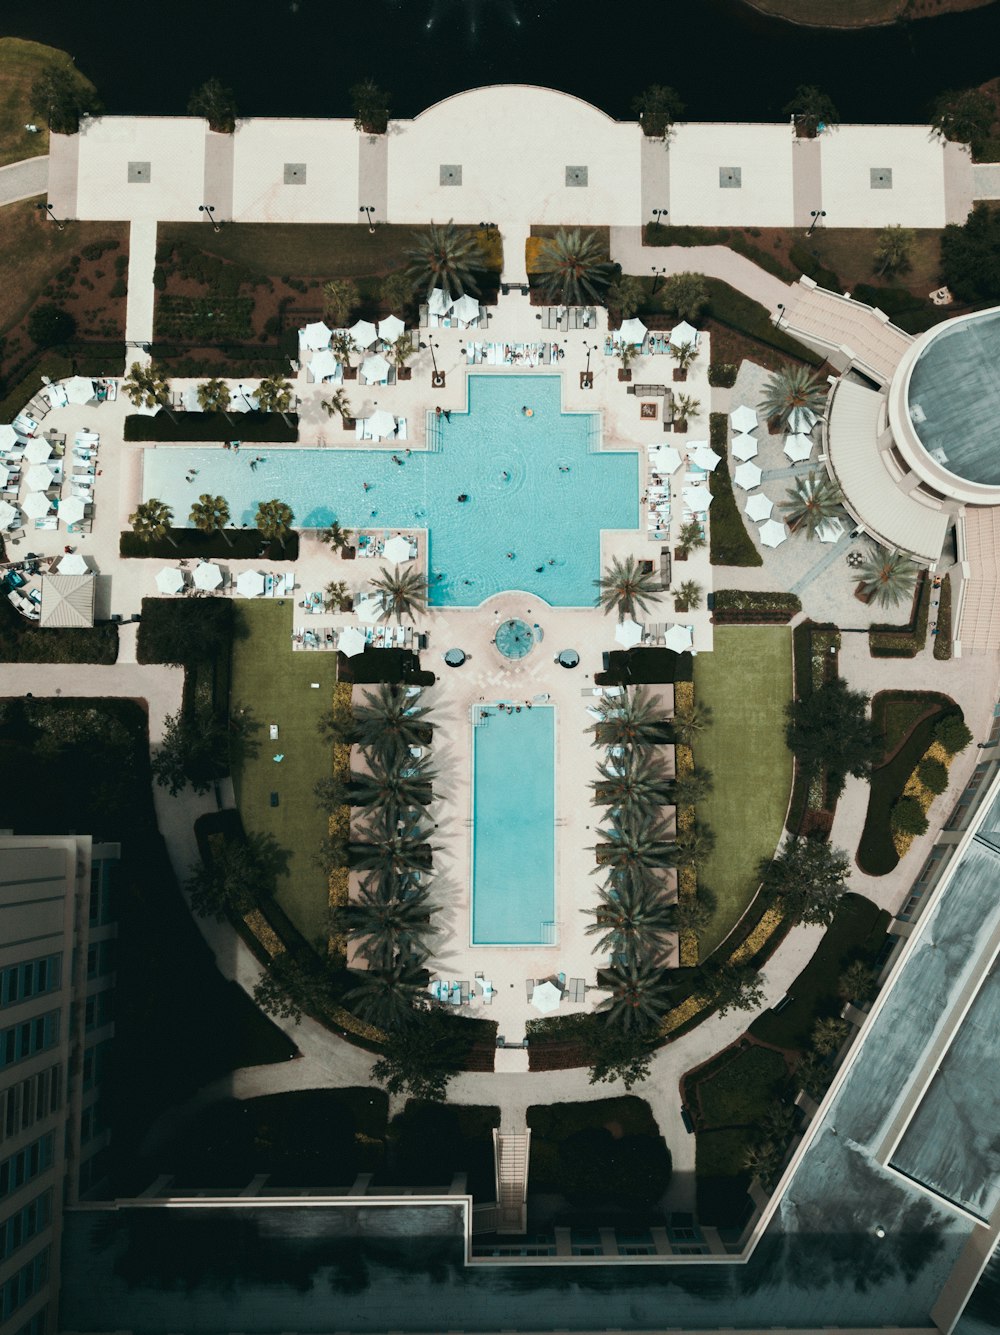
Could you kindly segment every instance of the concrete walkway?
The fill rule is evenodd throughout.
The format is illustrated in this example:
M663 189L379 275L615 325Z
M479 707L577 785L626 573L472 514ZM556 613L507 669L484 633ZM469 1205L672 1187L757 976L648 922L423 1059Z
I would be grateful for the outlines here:
M654 267L666 270L668 276L684 272L698 272L721 280L762 304L772 315L776 315L778 303L787 304L792 287L764 270L750 260L725 246L653 247L642 245L642 228L611 227L610 232L610 252L612 261L619 263L625 273L644 276Z
M49 157L45 155L36 158L28 159L0 168L0 206L12 203L46 193L48 183Z
M153 284L157 231L156 222L133 221L130 226L128 284L125 329L126 343L151 343L153 336L155 290ZM139 348L126 348L126 369L135 361L145 364L150 361L150 355Z

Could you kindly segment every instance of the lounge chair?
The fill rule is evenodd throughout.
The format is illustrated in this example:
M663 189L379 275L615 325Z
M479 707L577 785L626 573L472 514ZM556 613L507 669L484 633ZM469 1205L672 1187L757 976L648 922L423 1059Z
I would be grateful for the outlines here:
M535 979L526 979L526 996L528 1001L530 1002L532 997L535 984Z

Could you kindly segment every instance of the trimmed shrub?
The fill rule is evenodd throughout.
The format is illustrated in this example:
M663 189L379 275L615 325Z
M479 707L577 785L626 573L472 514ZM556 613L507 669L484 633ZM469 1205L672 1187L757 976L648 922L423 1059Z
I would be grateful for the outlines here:
M759 566L763 564L763 558L756 548L747 530L734 496L730 474L726 461L728 420L725 413L712 413L710 417L710 443L723 460L709 476L709 487L714 499L709 524L710 558L712 565Z
M954 755L966 748L972 742L972 733L965 724L963 718L959 713L940 720L934 728L934 738L941 743L947 751Z
M933 657L940 661L950 660L952 656L952 594L950 576L946 574L941 581L936 632L934 636Z
M789 261L796 270L814 280L821 287L837 293L843 292L843 286L835 272L825 267L802 241L792 247L789 253Z
M801 611L801 601L796 595L779 591L770 592L733 590L721 590L714 593L714 624L785 624Z
M917 578L910 621L904 626L873 624L869 630L869 650L872 657L889 657L912 658L922 651L926 643L929 615L931 586L925 571L921 571Z
M229 417L221 413L184 412L172 417L164 410L153 416L134 414L125 417L124 436L125 441L142 442L146 441L187 443L192 442L220 442L234 439L256 443L296 443L298 436L298 417L296 413L287 414L288 422L278 413L248 412Z
M708 378L710 387L730 388L734 385L738 374L739 366L729 363L713 363L709 365Z
M943 793L948 785L948 769L941 761L929 755L919 763L917 770L918 777L923 786L930 792L936 795Z
M814 367L822 366L824 358L781 330L775 328L765 307L722 281L707 275L704 282L709 295L709 303L703 314L758 342Z
M137 559L152 558L171 561L200 557L216 560L258 559L269 563L297 561L299 552L299 533L293 529L285 539L283 548L276 542L268 543L254 526L250 528L207 534L195 528L172 528L167 537L151 543L144 542L131 530L123 531L120 536L119 551L122 557Z
M4 597L0 599L0 662L47 663L94 663L108 665L116 663L118 651L118 628L116 624L105 623L89 628L41 628L38 624L25 618Z
M890 824L893 831L901 834L918 835L925 833L928 827L928 820L919 802L915 797L902 796L892 809L890 820Z
M34 308L28 318L27 329L30 339L39 347L46 348L65 343L75 335L76 323L72 315L57 305L50 303L45 303Z

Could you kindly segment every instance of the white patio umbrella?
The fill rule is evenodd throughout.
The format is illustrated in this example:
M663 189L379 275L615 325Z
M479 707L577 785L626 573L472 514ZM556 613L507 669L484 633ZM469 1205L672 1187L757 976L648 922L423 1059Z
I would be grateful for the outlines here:
M759 443L755 437L749 434L744 433L736 436L732 444L732 453L738 460L745 461L755 458L759 448Z
M792 433L809 432L818 420L816 414L806 407L797 407L792 410L787 423L787 430Z
M682 493L684 502L693 510L705 510L712 504L712 495L707 486L700 483L692 486L684 487Z
M36 438L29 441L24 451L24 457L27 462L33 464L43 463L51 457L52 447L49 441L43 438Z
M766 546L773 548L782 544L788 538L788 531L783 522L770 518L760 526L758 531L761 543Z
M339 631L337 646L338 650L348 657L356 656L364 651L366 643L366 638L364 633L355 627L349 627Z
M184 588L184 581L183 572L177 567L169 566L161 569L156 576L156 583L158 591L165 595L177 594ZM59 570L63 570L62 563Z
M35 464L28 469L25 475L25 481L28 489L34 491L44 491L53 485L53 476L52 471L46 464Z
M97 397L93 379L81 376L74 376L61 382L69 404L87 404Z
M212 562L204 562L196 566L193 577L193 582L196 588L208 591L218 588L223 583L223 572L217 564Z
M745 490L750 490L760 484L762 473L760 467L751 462L745 462L738 465L733 474L733 478L737 486Z
M82 497L72 495L60 501L58 507L58 518L68 526L79 522L84 518L86 503Z
M672 446L659 446L649 451L649 465L656 471L671 474L681 466L682 458L678 450Z
M699 444L693 447L688 446L688 457L697 467L709 471L714 471L720 461L720 457L708 444Z
M369 383L382 381L387 378L390 367L389 361L378 353L365 358L360 367L361 372Z
M396 424L394 416L386 410L378 409L365 420L365 425L371 436L375 439L379 439L393 435L396 428Z
M6 530L12 526L18 517L19 512L16 507L6 500L0 500L0 529Z
M263 594L265 587L265 577L261 572L252 570L244 570L238 577L236 583L236 590L239 596L246 597L257 597Z
M383 554L386 560L395 564L400 564L408 562L412 559L409 539L402 536L394 536L385 542Z
M428 301L428 310L430 315L444 316L451 308L452 302L447 296L443 289L435 288L431 292Z
M750 432L757 428L757 415L755 410L742 404L730 413L730 420L734 429L739 432Z
M23 502L22 507L25 514L32 518L41 518L49 512L52 503L43 492L30 492Z
M82 554L74 552L65 554L60 560L58 566L58 573L66 575L78 575L90 573L90 568L85 558Z
M646 335L647 328L641 319L635 317L623 321L619 332L623 343L630 343L640 347Z
M626 648L634 647L641 642L644 631L644 626L630 618L617 623L615 631L615 640Z
M758 523L770 518L773 508L773 503L764 493L758 493L747 500L744 511L751 520Z
M550 1013L558 1009L562 998L562 994L559 988L550 981L546 980L535 984L533 990L530 1004L542 1013Z
M792 462L801 462L809 459L812 452L813 443L807 435L796 433L786 437L783 452Z
M376 340L378 336L377 328L372 322L364 320L358 320L348 331L351 337L360 349L365 349L371 346Z
M818 526L816 532L817 536L822 543L835 544L841 537L845 531L845 526L842 520L836 517L831 517Z
M6 486L9 479L9 471L6 465L0 463L0 486Z
M0 427L0 450L7 451L20 441L21 438L13 426L9 424L2 424Z
M699 331L686 321L682 321L670 331L668 338L669 343L674 346L693 345L697 343L699 336Z
M335 375L340 364L333 352L328 348L314 354L308 366L314 382L318 383L327 377Z
M666 648L678 653L688 651L693 645L693 629L690 625L676 624L669 627L664 637L664 644Z
M466 293L457 299L452 308L451 316L467 324L480 319L480 304L478 298Z
M299 336L301 347L305 350L319 351L329 347L332 331L323 321L309 324L299 330Z
M354 612L359 621L368 624L372 624L381 619L383 612L381 596L377 596L364 599L354 605Z
M378 322L378 337L387 343L394 343L405 331L405 325L403 320L393 314L391 314Z

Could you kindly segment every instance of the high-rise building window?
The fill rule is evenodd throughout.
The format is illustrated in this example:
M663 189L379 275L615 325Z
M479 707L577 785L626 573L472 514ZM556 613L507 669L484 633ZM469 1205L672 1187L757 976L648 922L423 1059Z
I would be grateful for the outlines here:
M56 1009L0 1031L0 1070L54 1047L58 1043L60 1014Z
M62 955L58 953L8 966L0 970L0 1007L12 1006L38 996L58 991L61 985Z

